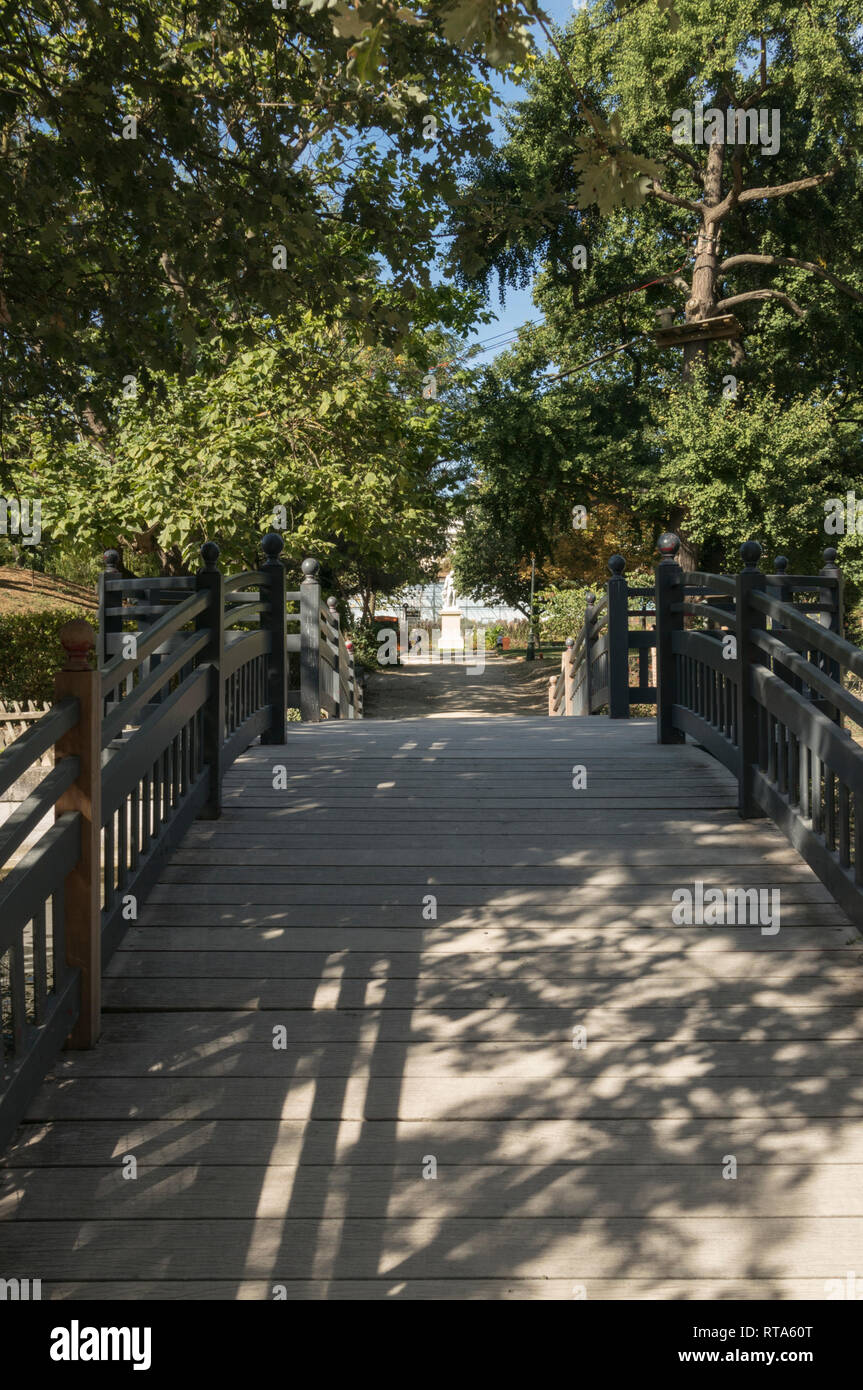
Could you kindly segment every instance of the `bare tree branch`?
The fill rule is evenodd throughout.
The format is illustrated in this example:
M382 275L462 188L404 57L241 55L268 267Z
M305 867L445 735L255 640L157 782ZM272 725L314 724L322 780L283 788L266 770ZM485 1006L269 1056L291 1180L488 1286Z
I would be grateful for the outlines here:
M647 190L647 195L655 197L667 203L701 214L704 206L701 202L676 195L665 190L654 179Z
M775 299L782 303L794 313L800 319L806 319L806 312L799 305L783 292L772 289L760 289L729 297L718 302L716 306L716 312L726 311L732 307L747 302Z
M690 287L677 270L669 273L651 277L646 281L642 278L630 284L618 287L613 291L595 296L587 301L576 303L574 307L578 310L593 308L613 301L624 295L646 288L655 284L663 284L672 283L689 295Z
M770 266L788 266L802 269L822 279L826 280L858 302L863 302L863 294L852 287L818 264L792 257L765 255L749 253L731 256L721 263L718 269L721 273L733 267L746 264Z
M792 193L816 187L835 177L837 170L834 169L823 174L812 176L780 185L746 189L737 195L736 201L741 204L768 198L782 197Z

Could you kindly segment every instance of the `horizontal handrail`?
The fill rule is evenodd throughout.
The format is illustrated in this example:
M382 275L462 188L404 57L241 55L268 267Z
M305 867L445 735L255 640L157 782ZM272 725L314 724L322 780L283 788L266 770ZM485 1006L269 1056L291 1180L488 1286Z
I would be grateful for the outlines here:
M213 667L202 665L184 679L166 699L157 705L121 746L110 751L103 761L102 776L102 810L103 822L119 807L128 789L136 785L192 715L204 705L213 675Z
M132 674L143 661L154 652L165 640L206 610L209 604L209 595L205 590L191 594L174 608L170 609L147 630L144 636L138 635L135 656L126 658L119 654L112 658L102 670L102 695L107 695L127 676Z
M682 575L682 582L685 587L710 588L716 588L719 592L733 596L735 592L735 581L730 577L697 571L688 572L684 571Z
M765 630L750 630L749 639L756 647L777 660L805 682L810 688L818 691L834 706L846 714L855 722L863 726L863 702L818 667L800 655L772 633Z
M57 764L42 780L34 790L18 807L0 828L0 864L6 864L20 847L28 835L53 808L61 794L77 779L80 771L80 759L70 756L60 760Z
M102 748L106 747L133 721L134 715L184 667L192 662L208 646L209 634L205 629L194 633L189 633L180 647L167 656L134 686L102 720Z
M863 651L827 628L798 613L794 607L771 597L759 590L753 590L750 596L750 602L757 611L772 618L783 627L806 640L807 645L818 650L855 674L863 677Z
M79 717L79 700L70 697L57 702L28 729L0 753L0 796L26 773L36 760L53 747L62 736L74 727Z
M257 570L243 572L233 576L226 576L223 585L223 591L226 596L232 594L253 584L266 585L267 581L265 572Z
M673 613L680 613L692 616L703 616L726 625L735 625L736 621L735 613L716 608L712 605L702 601L683 600L669 605L669 610Z

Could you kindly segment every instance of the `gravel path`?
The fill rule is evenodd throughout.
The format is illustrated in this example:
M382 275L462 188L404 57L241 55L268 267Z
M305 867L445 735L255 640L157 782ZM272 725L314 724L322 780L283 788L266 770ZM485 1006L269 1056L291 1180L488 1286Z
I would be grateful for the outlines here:
M448 716L518 716L547 714L548 677L559 669L559 653L549 659L526 662L523 657L488 653L483 671L461 665L432 663L388 668L369 674L365 689L364 714L366 718L385 719Z

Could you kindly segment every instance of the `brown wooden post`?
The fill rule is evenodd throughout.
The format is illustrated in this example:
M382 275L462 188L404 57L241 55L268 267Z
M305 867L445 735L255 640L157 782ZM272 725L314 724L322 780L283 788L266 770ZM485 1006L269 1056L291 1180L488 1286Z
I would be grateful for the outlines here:
M564 716L570 716L574 714L575 669L573 660L575 643L575 639L570 637L566 641L563 657L564 687Z
M347 718L347 712L342 709L341 690L340 638L341 634L340 620L336 598L332 595L327 601L327 609L331 622L336 630L335 646L336 650L333 659L334 668L333 675L333 695L335 706L334 718L339 719Z
M73 1049L94 1047L100 1034L101 979L101 676L89 659L97 641L92 625L78 618L61 627L60 640L65 652L65 663L54 679L55 701L74 696L79 702L79 719L75 726L59 739L55 747L55 761L73 755L81 761L78 778L57 798L55 818L71 811L81 815L81 851L79 860L66 879L64 891L66 956L69 966L81 971L81 1010L68 1042Z
M586 599L586 605L583 629L583 642L582 659L585 665L585 676L581 688L581 700L580 715L591 715L592 693L591 685L592 681L591 663L592 659L591 627L594 616L594 607L596 600L596 595L592 592L588 592Z

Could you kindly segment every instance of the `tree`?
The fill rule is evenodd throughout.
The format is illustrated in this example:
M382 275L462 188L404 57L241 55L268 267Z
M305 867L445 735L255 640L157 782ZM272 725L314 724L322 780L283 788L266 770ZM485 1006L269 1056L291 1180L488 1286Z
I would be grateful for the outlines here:
M791 11L768 3L753 21L750 5L724 5L719 32L713 6L700 2L681 7L673 40L668 39L668 15L649 2L612 15L608 5L594 4L576 16L534 68L526 100L514 112L503 150L478 161L453 213L454 255L465 283L525 283L539 266L535 295L545 323L524 336L535 348L530 390L542 415L586 410L581 426L598 448L592 464L572 441L562 451L586 468L583 485L619 502L641 521L651 517L684 532L686 562L734 563L726 528L711 531L693 476L672 453L669 420L679 408L695 456L693 408L702 411L701 433L715 461L717 430L729 452L746 439L750 496L756 472L767 495L749 518L779 517L794 490L771 465L771 438L756 432L787 409L799 425L804 412L830 429L829 455L849 487L861 477L859 381L863 362L863 237L858 215L863 6L813 3ZM690 325L735 313L744 327L743 339L687 345L683 375L677 359L654 343L655 309L670 302ZM698 101L704 104L705 130L755 133L756 143L685 144L688 111L697 134ZM823 534L821 499L807 486L808 512L796 548L811 553ZM677 389L697 379L706 370L705 388L687 405ZM631 176L612 157L625 151L643 172ZM763 107L765 126L747 123Z
M440 352L441 340L416 332L402 353L364 346L361 332L347 320L337 329L308 315L294 333L280 323L257 326L262 335L256 346L236 354L218 375L204 369L191 377L160 379L161 391L121 401L116 426L98 443L85 439L62 444L36 419L17 442L19 491L44 497L43 529L54 538L95 552L118 542L141 556L153 555L163 573L183 573L198 563L198 548L205 538L218 540L227 568L256 568L261 532L275 528L286 532L285 559L296 567L308 553L321 559L332 590L344 597L369 590L384 575L401 584L425 580L445 528L449 470L440 463L440 403L421 397L427 362Z
M0 372L0 439L20 405L41 397L74 433L101 434L124 379L199 371L202 346L230 332L239 347L248 347L261 314L287 318L296 309L355 321L370 342L382 339L394 347L409 328L417 297L429 284L442 196L453 190L452 171L467 148L481 146L489 127L488 63L479 51L464 52L407 10L391 11L372 63L354 48L349 24L334 28L319 3L207 0L193 8L174 0L140 0L131 6L96 0L30 0L0 12ZM388 269L386 277L366 273L371 254Z

